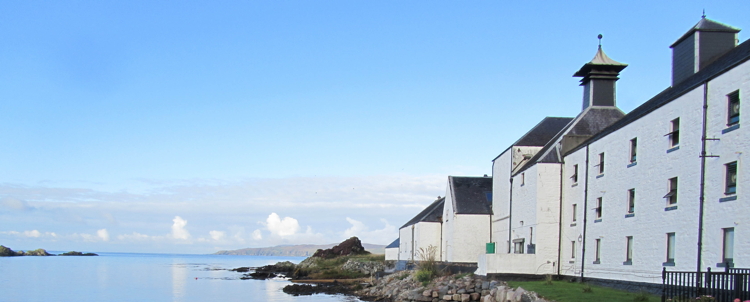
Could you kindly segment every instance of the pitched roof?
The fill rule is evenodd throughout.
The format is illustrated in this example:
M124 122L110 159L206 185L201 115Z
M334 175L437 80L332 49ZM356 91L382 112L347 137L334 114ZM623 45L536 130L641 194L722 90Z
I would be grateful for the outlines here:
M581 148L586 145L590 144L615 131L637 120L647 114L665 105L701 85L705 82L718 76L736 66L746 61L750 60L750 40L747 40L713 62L695 74L689 77L673 87L667 88L626 115L621 119L592 137L575 148L565 154L569 154Z
M562 130L558 133L538 152L521 167L516 170L513 175L520 173L537 163L562 163L562 158L560 143L565 136L574 136L581 137L592 136L598 133L621 118L625 115L621 110L616 107L589 107L582 112Z
M675 42L669 47L671 48L685 39L697 31L712 32L723 32L736 33L740 31L740 29L731 26L712 20L708 19L704 16L698 23L689 30Z
M574 75L576 77L585 77L591 70L595 66L609 66L614 67L618 72L628 66L628 65L614 60L607 56L603 51L600 45L594 57L590 62L583 65Z
M492 177L463 177L449 176L449 183L451 191L453 203L453 208L456 214L492 214Z
M542 147L548 142L574 118L568 117L546 117L537 124L499 155L492 160L494 161L506 151L513 146L535 146Z
M436 200L415 216L399 229L421 222L440 222L442 216L445 197L441 197Z
M400 244L400 238L398 238L384 248L398 248Z

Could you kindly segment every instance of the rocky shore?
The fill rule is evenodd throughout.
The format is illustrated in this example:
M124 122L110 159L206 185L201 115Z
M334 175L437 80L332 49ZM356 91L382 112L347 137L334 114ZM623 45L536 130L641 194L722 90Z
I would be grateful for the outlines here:
M435 302L454 301L466 302L470 301L493 302L549 302L539 297L536 293L526 291L522 288L513 289L504 282L487 280L483 277L462 274L439 277L424 285L416 280L414 272L405 271L386 276L369 284L365 284L363 289L358 290L353 293L363 300L388 302L425 301Z

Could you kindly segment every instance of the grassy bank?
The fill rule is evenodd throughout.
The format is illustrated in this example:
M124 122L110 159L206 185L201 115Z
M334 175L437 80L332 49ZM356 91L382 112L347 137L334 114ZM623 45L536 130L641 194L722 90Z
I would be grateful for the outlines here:
M315 266L312 268L304 269L299 272L299 276L304 276L310 279L352 279L365 277L369 277L369 275L357 272L347 271L342 269L343 264L350 260L361 262L372 262L376 261L381 262L385 261L385 256L381 254L371 254L367 255L361 255L341 256L330 259L315 259Z
M564 281L552 281L550 285L544 281L509 281L508 284L513 287L521 287L528 291L532 291L549 300L554 300L560 302L597 302L601 301L620 302L634 302L645 301L656 302L661 301L659 296L642 293L633 293L605 287L584 284Z

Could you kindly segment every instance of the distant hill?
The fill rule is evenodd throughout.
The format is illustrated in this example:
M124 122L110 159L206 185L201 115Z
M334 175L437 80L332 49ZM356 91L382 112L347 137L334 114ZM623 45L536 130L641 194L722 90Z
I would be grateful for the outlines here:
M242 249L216 252L215 255L235 255L258 256L289 256L308 257L314 254L319 249L327 249L339 244L337 243L331 243L333 244L319 245L281 245L273 247L255 248L246 248ZM368 251L374 254L385 254L385 245L381 245L362 243L363 247Z

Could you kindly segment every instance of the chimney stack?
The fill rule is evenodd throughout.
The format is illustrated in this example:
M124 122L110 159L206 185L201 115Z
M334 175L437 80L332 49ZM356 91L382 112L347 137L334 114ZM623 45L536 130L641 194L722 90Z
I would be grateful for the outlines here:
M580 85L584 87L583 104L582 111L592 106L601 106L616 107L616 86L615 82L618 80L619 72L626 68L627 64L618 62L608 57L603 51L600 43L599 47L595 56L590 62L583 65L573 76L576 77L582 77ZM598 38L601 39L601 34Z

